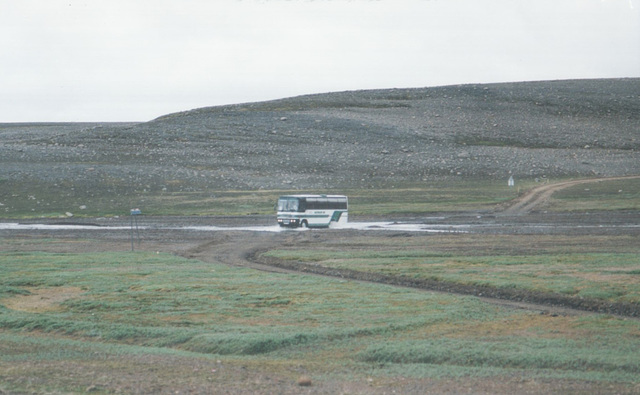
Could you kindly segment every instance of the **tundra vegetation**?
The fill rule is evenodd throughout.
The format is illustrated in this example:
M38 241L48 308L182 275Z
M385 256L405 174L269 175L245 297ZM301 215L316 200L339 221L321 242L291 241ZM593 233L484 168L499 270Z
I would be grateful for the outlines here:
M548 389L575 388L633 393L638 387L640 321L632 317L574 312L553 313L488 303L472 296L430 292L401 287L301 274L269 273L155 252L38 253L58 244L80 243L84 241L6 237L0 257L0 380L3 392L85 392L147 392L189 388L195 391L227 387L236 392L265 392L276 387L294 393L302 376L320 391L382 392L393 389L447 388L445 383L488 383L496 380L512 386L492 388L501 393L513 388L513 377L524 386L543 380ZM503 235L447 234L413 237L397 237L362 235L346 239L330 238L325 242L290 243L265 250L260 257L401 277L433 279L442 283L480 285L640 305L640 246L635 235ZM366 215L383 207L390 212L401 212L407 201L372 194L359 209ZM636 203L618 192L618 183L598 183L599 197L623 208ZM564 192L555 207L572 207L583 199L582 192ZM438 210L451 204L446 197L431 200Z
M639 178L577 184L551 193L531 214L510 218L509 229L497 232L418 234L326 230L269 234L232 232L183 241L174 229L154 234L132 253L127 234L104 233L0 231L0 393L393 393L640 393L640 242L637 224L640 196ZM3 222L81 222L127 215L134 206L153 217L184 216L183 225L201 218L231 221L272 216L275 200L280 194L328 191L349 195L351 219L422 220L440 216L499 226L501 209L536 186L571 180L640 174L638 79L479 85L312 95L264 103L197 109L138 124L0 124L0 215ZM452 289L482 290L468 293L440 292L339 276L348 271L370 278L400 279L396 284L430 282ZM580 226L553 231L519 232L518 225L537 220ZM484 291L536 296L536 305L484 298ZM321 268L335 277L300 272L255 270L264 262L285 267ZM622 306L604 314L579 305ZM593 219L627 218L613 226ZM543 301L575 301L576 309ZM507 187L509 174L515 175L516 186Z
M129 379L138 369L166 389L210 384L223 386L241 381L248 392L279 380L291 383L304 374L317 383L365 382L372 388L402 388L402 381L442 380L498 377L592 383L597 388L637 389L640 360L637 351L640 323L637 319L594 314L549 314L489 304L477 298L299 274L275 274L149 252L57 253L7 251L0 253L0 342L3 351L0 358L2 391L83 391L89 388L106 392L151 390ZM404 241L402 245L368 238L360 251L342 247L332 251L274 251L268 253L289 259L310 259L328 265L387 272L392 269L411 275L437 276L448 282L488 282L497 286L522 287L573 293L609 300L638 300L638 251L605 254L596 252L560 254L543 250L534 255L512 256L460 256Z

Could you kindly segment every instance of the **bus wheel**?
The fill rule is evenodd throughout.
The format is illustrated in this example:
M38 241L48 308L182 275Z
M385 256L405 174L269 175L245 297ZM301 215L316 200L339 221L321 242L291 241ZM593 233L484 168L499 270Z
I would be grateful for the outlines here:
M305 220L304 219L301 223L301 227L306 229L307 227L308 229L308 222Z

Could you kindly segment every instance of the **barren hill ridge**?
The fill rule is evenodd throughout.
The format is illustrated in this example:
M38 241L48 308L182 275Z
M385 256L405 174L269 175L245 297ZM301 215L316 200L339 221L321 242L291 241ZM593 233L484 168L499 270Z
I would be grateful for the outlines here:
M0 180L86 188L109 184L113 193L124 188L143 188L153 190L192 190L323 189L351 187L386 187L459 177L483 179L507 179L510 173L521 178L575 176L610 176L640 174L640 79L608 79L466 85L426 88L355 91L310 95L265 102L203 108L167 115L145 123L127 124L0 124Z

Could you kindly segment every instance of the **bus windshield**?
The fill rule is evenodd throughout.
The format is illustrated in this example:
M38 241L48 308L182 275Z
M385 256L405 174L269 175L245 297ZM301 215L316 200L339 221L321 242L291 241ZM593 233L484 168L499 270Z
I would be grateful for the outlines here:
M278 211L285 212L297 212L299 208L299 200L294 198L282 198L278 200Z

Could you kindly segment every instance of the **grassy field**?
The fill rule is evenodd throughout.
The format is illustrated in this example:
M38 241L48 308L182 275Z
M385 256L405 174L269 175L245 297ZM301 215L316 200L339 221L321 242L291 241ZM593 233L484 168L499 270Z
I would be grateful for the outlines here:
M436 212L482 211L494 209L496 205L510 200L540 184L533 180L518 180L517 187L508 187L506 182L462 180L448 182L402 185L392 188L327 191L275 190L261 191L202 191L174 192L151 190L130 190L122 187L100 192L67 189L61 186L44 187L34 190L32 185L11 183L0 180L0 215L5 218L62 217L68 212L81 217L103 217L127 215L131 208L139 207L148 215L226 215L273 214L278 195L321 192L347 194L350 199L350 213L357 215L417 215ZM640 178L629 180L592 183L569 188L555 193L547 209L554 211L635 210L640 208Z
M214 388L251 393L299 393L301 376L326 393L419 392L438 383L462 382L469 387L509 381L514 389L523 383L554 383L548 389L582 388L584 392L637 393L640 383L640 320L597 314L548 314L493 305L471 297L306 275L276 274L150 252L55 253L31 251L61 241L54 238L22 239L13 237L0 240L6 246L0 254L0 393L94 393L207 392ZM523 290L618 303L640 303L640 246L635 235L524 235L450 234L407 237L355 236L274 248L263 255L274 259L450 283ZM362 190L340 191L350 196L350 211L357 215L385 215L490 209L537 184L532 181L514 189L501 184L466 183L454 185L403 186L392 190ZM147 196L139 204L145 214L243 215L252 213L271 214L276 197L293 191L218 192ZM639 180L586 184L556 192L547 208L551 211L637 209ZM60 216L66 209L60 206L46 213L32 205L46 200L17 197L9 217ZM133 205L128 202L109 212L108 197L98 197L77 215L115 215Z
M553 316L489 305L471 297L457 296L311 276L272 274L179 258L171 255L141 252L131 253L65 254L23 252L0 253L0 391L15 392L116 391L120 381L106 378L131 375L132 369L177 386L183 380L193 380L193 384L212 380L231 384L245 379L248 371L264 380L242 381L247 392L268 384L263 378L293 383L303 374L317 383L339 381L386 383L407 379L449 379L459 377L514 377L586 381L630 389L639 384L640 356L636 351L640 343L640 321L599 315L577 316ZM336 260L363 267L368 260L371 268L390 266L405 271L410 261L433 259L417 248L411 255L394 249L384 254L359 253L346 257L317 252L314 256L326 263ZM510 278L530 279L529 272L545 262L532 262L523 271L513 260L505 258L493 263L480 257L446 257L442 262L431 264L446 272L446 261L466 260L471 269L507 267L519 269ZM596 266L605 271L615 266L619 272L629 265L626 254L618 255L612 265L590 264L581 272L588 276ZM637 298L636 287L630 288L625 297ZM65 371L73 372L73 377L64 376ZM576 260L569 255L567 264Z
M350 196L350 211L357 215L413 214L443 211L487 210L502 202L512 199L522 192L536 185L535 181L524 181L516 188L510 188L503 182L458 181L447 183L440 182L425 184L405 185L390 189L322 191L280 190L258 191L202 191L174 192L120 187L102 190L98 193L94 190L69 189L62 186L40 186L35 190L32 184L4 181L0 180L0 216L8 218L61 217L68 212L80 217L97 217L127 215L131 208L138 207L147 215L224 215L273 214L275 203L279 195L307 193L340 193Z
M269 250L263 256L298 262L312 263L326 267L418 279L425 279L476 286L488 286L494 288L527 290L538 293L557 294L614 302L640 303L640 247L628 247L635 242L627 236L594 237L590 238L561 236L536 237L515 235L457 235L426 238L396 238L392 242L384 238L368 237L358 241L357 245L319 245ZM589 247L579 246L580 242L600 244L590 252ZM461 253L443 246L459 245Z
M567 188L554 194L549 208L554 211L589 211L606 209L607 210L640 210L640 179L628 179L624 180L596 182Z

